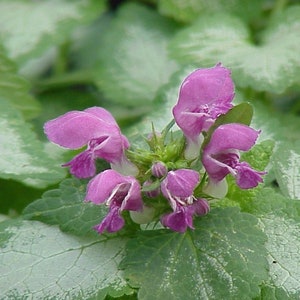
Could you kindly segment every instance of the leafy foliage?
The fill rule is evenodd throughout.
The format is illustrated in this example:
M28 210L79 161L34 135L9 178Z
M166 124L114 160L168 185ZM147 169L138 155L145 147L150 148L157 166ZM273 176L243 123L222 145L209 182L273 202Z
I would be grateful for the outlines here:
M61 299L240 299L271 300L300 299L300 227L300 145L299 140L300 52L300 8L296 1L226 1L222 0L202 1L157 0L136 2L121 1L116 7L114 1L91 0L17 1L0 0L0 184L1 190L0 217L0 299L22 299L26 298ZM224 199L210 199L211 211L205 216L194 219L195 230L190 230L183 234L174 233L155 224L144 226L133 224L119 234L99 236L92 228L106 216L108 207L84 202L87 180L65 178L66 170L60 166L74 155L46 142L42 127L44 122L70 110L80 110L93 106L101 106L110 110L130 140L133 147L148 147L144 140L138 144L135 137L146 136L154 130L162 131L173 118L172 109L176 103L181 82L193 69L214 66L219 62L231 69L236 87L235 103L241 103L227 114L219 117L215 126L230 122L249 124L261 132L258 143L248 152L242 154L242 159L259 171L268 170L263 182L256 189L242 190L238 188L233 177L227 176L228 192ZM175 124L171 129L175 138L180 134Z

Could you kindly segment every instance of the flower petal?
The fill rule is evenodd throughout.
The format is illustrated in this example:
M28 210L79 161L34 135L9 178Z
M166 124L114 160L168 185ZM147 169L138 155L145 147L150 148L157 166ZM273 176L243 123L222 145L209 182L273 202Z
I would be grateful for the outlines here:
M105 231L109 232L110 233L118 231L125 225L125 222L119 212L119 207L117 206L113 206L115 207L111 207L110 210L106 216L102 221L102 222L94 227L94 229L98 231L99 234L101 234Z
M235 149L243 151L248 151L255 143L257 139L260 132L255 130L247 125L236 123L232 123L226 124L220 126L213 132L209 144L205 148L203 152L204 156L217 154L217 153L231 149Z
M166 198L170 200L170 196L175 197L186 198L192 195L195 188L199 184L200 177L198 172L190 169L179 169L174 171L170 171L167 176L163 181L161 185L162 192Z
M119 184L123 183L124 179L122 175L121 175L117 172L113 170L106 170L99 174L90 181L87 186L87 191L85 201L90 201L96 204L100 204L105 202L110 196L115 187Z
M83 111L71 111L55 119L49 121L45 123L44 128L45 133L50 141L59 145L66 148L75 149L80 148L88 143L91 139L100 137L103 135L109 135L120 134L118 126L115 124L108 123L97 116L93 114Z

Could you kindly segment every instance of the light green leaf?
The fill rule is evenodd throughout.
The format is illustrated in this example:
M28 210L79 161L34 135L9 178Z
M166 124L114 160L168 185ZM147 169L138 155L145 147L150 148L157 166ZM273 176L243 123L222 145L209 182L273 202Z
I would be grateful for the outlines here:
M265 1L257 0L252 1L244 0L234 0L230 1L224 0L212 0L208 1L202 0L184 0L186 1L178 0L158 0L158 6L159 12L164 15L172 17L179 21L188 22L195 20L199 15L210 14L217 12L226 12L234 14L240 17L245 20L249 20L257 18L261 13Z
M206 216L197 219L195 223L196 231L188 231L184 234L175 233L166 230L141 232L136 239L129 240L127 247L126 255L121 263L120 267L125 269L125 277L129 279L130 285L140 288L138 295L139 299L210 299L252 299L260 294L259 284L267 278L267 265L264 246L265 236L258 228L256 218L248 214L242 213L236 208L226 208L224 209L215 209Z
M283 194L287 197L300 200L300 143L291 143L285 142L279 144L273 161L275 176L281 190Z
M40 110L40 106L38 102L29 94L29 84L21 76L17 75L17 71L15 65L5 56L2 48L0 46L0 97L4 98L11 102L14 107L20 110L25 118L31 118L37 115Z
M122 272L118 270L118 263L122 257L125 240L120 238L110 239L100 238L96 239L74 237L61 232L57 227L51 227L38 222L28 221L9 221L0 223L0 263L1 267L0 288L0 299L24 299L29 297L35 299L104 299L107 294L117 297L126 294L134 293L122 277Z
M198 66L212 66L219 62L232 69L234 81L238 86L245 87L249 86L258 91L268 91L274 93L281 93L294 84L298 84L300 80L300 58L298 54L300 50L300 35L295 34L300 31L300 6L291 6L279 16L270 22L269 26L261 36L258 46L251 39L250 31L241 19L228 15L223 14L203 16L191 26L179 32L170 45L170 52L172 56L182 63L192 63Z
M255 199L252 203L252 211L260 220L260 227L266 234L268 238L266 245L268 256L270 279L267 283L269 286L268 294L272 291L276 294L281 296L281 298L271 298L274 299L299 299L300 295L300 237L300 202L295 200L288 199L279 194L275 193L272 189L262 189Z
M90 21L102 12L104 7L104 1L82 0L69 1L63 0L32 1L20 0L11 1L7 0L0 0L0 36L8 52L10 57L15 59L21 65L28 61L28 59L36 58L44 53L48 49L69 39L72 32L78 25L84 22Z
M11 106L12 105L3 99L0 99L0 143L1 147L0 166L0 177L6 179L11 179L19 181L26 185L42 188L61 180L65 175L65 170L60 167L60 162L53 160L45 150L44 152L44 144L38 140L32 131L30 125L24 121L20 112Z
M156 93L159 87L168 82L170 76L177 68L177 64L168 58L167 51L167 45L174 31L175 27L173 23L163 18L150 9L140 5L131 3L122 6L109 26L107 31L103 33L103 44L99 51L99 63L95 72L96 80L97 84L108 98L118 103L134 106L146 105L153 100Z
M38 220L51 225L59 225L62 231L73 233L72 234L81 236L92 235L96 236L99 234L91 228L96 225L99 224L107 213L107 207L102 205L98 206L90 203L84 203L86 185L84 182L74 178L75 179L65 179L60 185L59 189L50 190L44 193L42 198L32 203L26 207L23 213L23 217L26 219Z

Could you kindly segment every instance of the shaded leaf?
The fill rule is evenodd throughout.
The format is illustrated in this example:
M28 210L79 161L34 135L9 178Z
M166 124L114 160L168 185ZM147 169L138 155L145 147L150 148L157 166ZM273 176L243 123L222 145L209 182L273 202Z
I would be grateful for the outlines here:
M124 294L133 294L132 290L123 279L122 274L118 269L118 263L122 257L125 240L117 238L108 240L104 238L93 239L74 237L61 232L57 227L51 227L38 222L28 221L8 221L0 223L0 262L1 266L0 299L23 299L30 297L37 299L104 299L107 294L118 297Z
M195 223L196 230L180 234L164 230L141 232L137 238L128 242L125 255L120 268L124 268L125 275L129 280L130 285L140 288L138 295L140 299L168 299L172 298L183 299L252 299L260 293L259 284L267 278L267 263L264 257L264 244L266 237L258 228L256 218L248 214L242 213L236 208L228 208L224 209L215 209L205 217L198 218Z
M9 101L14 107L22 112L25 118L31 118L37 115L40 110L40 106L38 102L29 94L29 84L22 77L17 74L16 68L12 61L5 56L2 48L0 48L0 97L5 99Z

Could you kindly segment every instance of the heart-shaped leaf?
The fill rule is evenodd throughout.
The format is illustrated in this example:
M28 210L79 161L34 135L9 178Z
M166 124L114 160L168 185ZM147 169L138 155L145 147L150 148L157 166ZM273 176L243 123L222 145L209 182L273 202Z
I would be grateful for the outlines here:
M234 81L238 86L245 87L249 86L258 91L268 91L274 93L281 93L294 84L298 84L300 80L300 35L295 35L295 32L300 32L300 6L291 6L271 21L268 27L260 36L259 44L256 44L252 41L250 31L241 19L226 14L202 16L198 21L191 26L179 32L170 45L170 49L171 55L179 61L185 63L193 63L199 66L212 66L219 62L232 69Z

